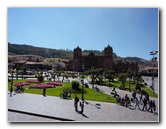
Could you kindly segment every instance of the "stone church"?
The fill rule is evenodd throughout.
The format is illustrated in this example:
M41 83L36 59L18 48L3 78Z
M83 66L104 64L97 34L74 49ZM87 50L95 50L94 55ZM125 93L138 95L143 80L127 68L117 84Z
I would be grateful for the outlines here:
M92 52L91 51L88 55L84 55L82 52L82 49L79 47L75 48L73 54L73 65L72 67L73 71L81 71L86 70L92 68L98 68L109 69L113 69L113 51L112 47L108 45L108 46L104 48L104 54L102 55L96 55Z

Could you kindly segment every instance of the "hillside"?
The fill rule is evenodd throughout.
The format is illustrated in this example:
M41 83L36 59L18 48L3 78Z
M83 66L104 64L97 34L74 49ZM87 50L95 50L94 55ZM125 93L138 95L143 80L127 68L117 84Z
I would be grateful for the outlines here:
M27 54L39 55L44 57L47 58L57 58L72 59L73 55L73 51L72 50L56 49L45 48L37 47L29 45L21 45L8 43L8 52L14 53L19 55L20 53L20 55ZM92 51L96 54L99 55L103 54L102 53L101 51L97 50L83 50L83 53L88 54ZM113 57L116 58L117 58L117 56L114 52L113 55L114 53Z
M37 47L28 45L21 45L8 43L8 52L14 53L19 55L19 54L21 55L26 54L30 54L42 56L46 58L54 58L52 57L57 58L72 59L73 52L71 51L61 50L46 48Z
M153 64L152 63L150 60L146 60L138 57L127 57L123 58L119 57L119 59L124 60L126 60L130 62L137 62L138 64L138 65L143 66L146 67L144 66L152 67ZM155 66L157 66L158 61L157 63L156 61Z
M23 54L30 54L42 56L46 58L57 58L72 59L73 55L73 51L69 50L57 49L44 48L38 47L27 45L21 45L8 43L8 52L9 52L22 55ZM138 63L139 65L144 66L151 66L152 64L152 62L146 60L138 57L127 57L123 58L118 56L114 53L113 54L113 58L116 59L124 60L129 61L133 61ZM83 53L86 54L90 53L92 51L96 54L99 55L103 54L102 53L101 51L97 50L83 50Z

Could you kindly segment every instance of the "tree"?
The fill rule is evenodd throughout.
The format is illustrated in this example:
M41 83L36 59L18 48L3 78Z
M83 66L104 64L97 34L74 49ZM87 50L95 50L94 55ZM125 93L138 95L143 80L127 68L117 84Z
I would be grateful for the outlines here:
M141 81L141 77L142 77L141 73L136 73L138 72L134 73L134 80L135 82L140 81Z
M140 86L139 81L137 81L135 85L135 90L141 91L141 84Z
M77 91L79 88L79 82L77 81L72 81L72 89L73 89Z
M39 82L42 83L40 82L44 82L44 77L42 76L43 72L39 72L38 74L38 78L37 76Z
M114 79L114 75L110 74L108 74L104 77L109 80L109 84L110 86L110 82Z
M122 84L122 86L124 86L126 81L126 74L124 72L122 75L121 73L118 77L118 82L119 80Z

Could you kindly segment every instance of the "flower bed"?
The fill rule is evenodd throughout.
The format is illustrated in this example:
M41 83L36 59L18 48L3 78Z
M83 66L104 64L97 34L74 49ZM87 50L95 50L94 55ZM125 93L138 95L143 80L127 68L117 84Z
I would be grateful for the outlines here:
M20 87L30 85L30 83L26 82L16 82L12 85L16 87Z
M33 89L37 89L50 88L55 88L55 86L50 84L39 84L41 83L34 85L35 86L30 86L30 90L32 88Z
M47 84L58 86L62 86L63 84L60 82L48 82Z

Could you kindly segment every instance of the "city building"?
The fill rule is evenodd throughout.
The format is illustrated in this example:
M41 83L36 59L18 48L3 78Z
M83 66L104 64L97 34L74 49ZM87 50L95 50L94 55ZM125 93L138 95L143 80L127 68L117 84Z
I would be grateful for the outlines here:
M146 67L141 70L141 71L144 76L152 76L154 74L155 77L158 77L158 67L153 67L155 68L151 67Z
M104 50L104 54L102 55L96 55L92 52L91 52L87 55L83 55L82 51L80 47L75 48L73 54L73 63L72 67L73 71L81 71L86 70L92 68L98 68L109 69L113 69L113 50L111 46L110 48L109 44Z
M57 70L72 71L76 71L81 72L85 70L92 69L92 68L95 69L100 68L104 70L112 70L116 72L117 73L128 72L129 70L134 72L138 72L139 68L138 67L138 63L136 62L129 62L124 60L118 59L113 59L113 48L109 45L106 47L105 47L102 54L94 54L92 51L88 54L83 53L81 48L78 45L75 49L74 47L73 55L73 59L71 60L64 59L60 58L45 58L41 56L28 54L26 55L17 55L13 53L8 52L8 66L12 68L13 66L21 69L21 68L25 67L28 69L52 69Z
M75 71L80 71L87 70L93 68L101 68L105 70L112 70L118 73L131 71L138 72L138 63L136 62L130 62L123 60L117 59L113 59L113 50L111 46L109 44L108 46L104 48L103 54L99 55L95 55L92 51L87 55L86 55L82 53L82 49L78 46L74 50L73 55L72 66L72 70Z
M41 56L29 54L23 55L17 55L9 52L8 55L8 69L15 69L13 68L18 69L49 69L51 68L50 64L44 62L45 58Z
M47 58L43 61L52 65L52 69L57 70L66 70L68 62L69 62L69 60L60 58Z
M45 58L41 56L28 54L26 55L14 55L18 57L16 58L21 61L25 61L36 62L44 62L44 60Z
M139 70L138 63L136 62L130 62L125 60L115 59L114 60L114 65L113 63L114 71L117 73L125 73L130 71L134 72L138 72Z

